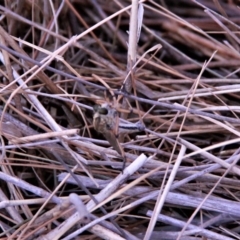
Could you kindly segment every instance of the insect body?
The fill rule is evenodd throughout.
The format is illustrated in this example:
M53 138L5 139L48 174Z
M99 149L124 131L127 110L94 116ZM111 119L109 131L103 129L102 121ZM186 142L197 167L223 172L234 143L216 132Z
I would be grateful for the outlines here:
M104 134L104 133L114 129L115 123L114 115L116 114L113 110L107 107L105 107L95 106L94 108L93 125L96 131L97 131Z
M99 106L95 106L94 108L93 125L96 131L102 133L107 140L120 155L123 155L123 152L119 143L117 139L117 134L116 127L117 129L116 123L117 113L116 111L105 104L104 103L101 107Z
M94 108L93 125L95 130L103 134L106 139L113 147L123 158L124 161L123 170L125 166L125 162L126 158L123 150L117 138L118 134L121 133L129 133L144 130L145 126L143 124L139 123L124 123L120 122L118 116L118 112L107 104L103 104L102 106L95 106Z

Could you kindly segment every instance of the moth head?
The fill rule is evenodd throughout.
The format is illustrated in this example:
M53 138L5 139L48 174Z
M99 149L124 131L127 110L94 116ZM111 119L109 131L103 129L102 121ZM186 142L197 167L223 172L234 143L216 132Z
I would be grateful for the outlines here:
M102 108L102 107L98 109L99 114L103 115L107 115L108 113L108 109L106 108Z
M98 113L102 115L107 115L108 113L108 109L105 107L101 107L97 105L96 105L93 107L94 113Z

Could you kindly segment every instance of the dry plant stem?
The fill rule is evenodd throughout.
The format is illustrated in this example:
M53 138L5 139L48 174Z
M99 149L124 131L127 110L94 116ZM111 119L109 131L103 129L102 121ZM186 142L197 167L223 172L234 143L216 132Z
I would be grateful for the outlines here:
M192 224L189 224L187 228L187 229L196 231L196 235L198 233L205 237L212 239L227 240L232 240L232 238L227 237L202 228ZM159 222L164 222L164 223L179 227L183 227L185 226L185 222L182 221L162 214L159 214L157 218ZM152 217L154 211L148 210L146 214L147 216Z
M108 28L110 28L111 31L116 34L118 40L124 48L125 46L126 48L126 41L123 35L124 34L120 32L118 28L117 30L115 24L111 21L109 21L105 24L107 24ZM96 0L91 0L92 7L97 11L102 18L103 19L107 18L107 16L102 7Z
M102 201L112 194L125 180L141 167L143 166L147 159L145 155L141 154L134 162L123 171L123 174L117 175L119 176L115 179L98 194L96 196L97 201L101 203L101 201ZM64 233L78 222L79 218L79 217L78 213L75 213L68 219L60 225L55 230L50 233L52 234L46 237L48 237L55 236L61 229L62 233ZM91 201L87 203L86 207L89 212L91 212L96 205L97 204L93 202L95 201Z
M92 83L70 74L64 72L56 69L47 65L43 67L44 68L53 72L59 74L68 78L71 78L79 82L84 83L87 85L92 86L98 88L96 89L106 90L105 88L96 84ZM40 67L43 66L43 63L30 58L22 53L20 54L16 51L14 51L9 48L5 47L5 46L0 44L0 48L1 48L7 51L12 54L22 58L24 60L30 63ZM58 92L54 91L54 93L58 94L62 94L62 92ZM0 90L2 91L6 89L4 88ZM6 86L9 87L9 86L10 85ZM0 27L1 29L1 25Z
M111 217L116 216L122 212L122 211L126 210L130 207L129 205L125 207L112 212L100 218L98 218L90 223L86 225L80 229L71 234L64 238L62 239L64 240L68 240L72 239L72 238L77 236L85 231L89 229L91 229L96 226L99 226L98 223L100 223L106 219L110 218ZM138 240L140 239L133 235L128 235L128 238L126 239L132 240ZM112 239L111 237L110 239ZM123 238L125 239L127 238ZM137 204L136 205L137 207Z
M109 230L110 230L114 233L116 233L116 231L117 229L109 222L105 220L101 221L98 222L101 224L97 225L92 225L95 226L90 228L92 232L93 228L100 226L102 226ZM139 238L135 237L136 236L132 234L127 231L123 230L126 234L127 236L128 234L128 239L131 240L139 240ZM96 216L91 215L93 219L99 219L99 217L94 217Z
M1 26L0 27L0 33L5 39L8 44L19 53L20 53L25 56L28 57L28 56L15 42ZM51 80L48 78L46 74L41 71L38 74L39 79L45 83L47 87L49 87L51 91L52 92L57 93L61 93L58 88L57 88L55 84L53 84ZM34 67L32 66L34 65L29 62L27 63L29 67Z
M164 203L167 195L170 190L172 184L177 173L178 169L180 165L186 150L186 148L183 144L182 146L177 159L174 165L168 180L163 192L160 189L157 199L153 213L153 214L150 221L148 226L147 231L144 237L144 240L147 240L151 238L151 235L155 226L159 213L160 213Z
M53 16L54 16L52 21L51 19L51 25L50 23L49 29L47 29L48 25L46 28L43 28L47 30L50 31L53 29L54 25L56 26L55 29L56 35L59 35L59 28L57 20L57 17L58 19L61 12L62 14L63 10L65 4L63 0L62 2L55 14L55 12L53 6L52 6L53 4L51 2L51 7ZM39 41L38 47L39 46L41 46L46 43L51 35L44 32L44 33ZM56 38L55 44L55 48L56 50L59 45L59 38ZM33 56L34 60L37 56L38 52L35 52L35 54ZM47 2L46 4L48 4Z
M231 166L231 164L227 163L227 162L220 159L207 152L203 149L201 149L198 147L188 142L183 139L179 139L179 142L183 144L187 147L195 151L197 151L196 152L189 154L188 154L184 157L188 157L196 154L200 154L204 156L209 159L225 168L230 169L230 171L236 173L238 175L240 175L240 170L239 168L235 166Z
M199 47L203 44L205 48L207 48L209 52L207 55L211 55L209 53L212 51L218 50L218 54L227 55L227 57L231 57L239 59L240 57L240 56L236 51L225 46L218 42L218 44L199 36L197 38L196 35L182 28L180 28L175 24L173 24L165 22L164 24L164 28L166 28L169 30L173 30L175 34L177 33L176 37L177 36L184 37L181 39L185 39L184 36L188 36L190 38L187 40L192 41L194 41L194 45L197 47ZM201 41L201 45L199 44Z
M17 186L33 193L44 198L51 196L51 194L44 190L38 187L36 187L16 177L13 177L2 172L0 172L0 179L1 179L6 182L11 183ZM61 203L61 199L55 196L52 196L51 201L56 203L57 204Z
M4 149L11 149L17 147L31 147L36 146L40 147L47 152L55 151L57 149L63 148L59 145L55 143L61 141L61 139L57 139L59 140L39 141L35 143L18 144L18 146L12 145L5 146ZM94 144L90 143L88 143L92 140L88 138L84 138L80 141L70 140L71 144L72 144L84 149L86 148L94 151L101 152L105 152L113 156L117 156L117 155L116 151L109 149L105 150L105 148L98 146ZM11 116L5 112L4 117L4 123L9 122L14 126L10 126L12 128L16 126L21 132L24 136L34 135L38 136L38 133L32 129ZM59 153L65 159L67 163L71 164L75 164L76 162L75 160L71 158L71 155L67 152L65 153L60 150ZM154 165L152 167L158 166L160 162L152 160L149 160L149 161L146 166L146 167L150 167L150 165ZM107 163L101 162L102 165L122 165L122 163ZM136 158L136 155L130 154L127 153L127 157L132 160ZM84 159L80 160L85 164L91 164L91 161L85 161ZM2 116L2 113L0 109L0 116ZM4 134L5 129L3 128L2 130ZM58 135L59 133L52 132L54 133L52 134L56 134ZM3 147L0 147L1 150L3 150ZM66 131L62 131L63 133ZM80 139L82 138L76 137ZM99 165L99 160L98 163ZM161 163L164 164L166 163Z
M118 69L110 62L104 59L99 57L100 56L95 53L91 51L90 51L82 46L80 46L81 49L85 51L93 58L98 62L100 62L109 68L115 73L119 76L121 76L121 77L125 75L124 72L119 69ZM87 81L82 79L78 74L76 74L76 71L72 71L78 76L77 77L73 75L67 73L63 71L61 71L49 66L45 66L45 68L51 71L59 74L66 77L71 78L79 82L85 83L87 85L95 87L98 89L106 90L107 89L101 86ZM143 94L150 98L150 99L159 97L159 94L154 94L154 92L145 85L138 81L135 82L135 83L138 90L139 91ZM0 44L0 48L1 48L5 50L14 55L18 56L27 61L38 66L42 66L43 64L42 63L32 59L27 56L12 50ZM114 91L119 94L123 94L122 91ZM59 92L54 92L57 93Z
M172 196L169 196L169 199L173 199L173 198L176 199L176 195L174 196L171 195L171 193L168 194ZM137 191L134 191L134 195L136 195L138 193ZM191 201L188 201L191 200L189 199L189 200L186 200L187 202L190 202L191 205ZM225 208L227 205L225 205ZM236 207L233 207L233 209ZM213 204L212 206L214 206ZM177 201L176 201L177 204ZM223 209L224 209L224 206ZM152 197L152 196L151 197ZM184 201L184 200L183 201ZM226 204L226 203L225 203ZM230 205L229 205L230 206Z
M33 94L29 94L27 95L31 102L35 107L39 113L48 124L54 131L61 132L62 130L59 126L54 120L51 116L46 110L40 102L36 97L37 96L31 95ZM21 87L27 92L29 92L29 90L27 87L27 86L22 80L15 70L13 72L14 76L17 80ZM0 56L2 61L3 61L2 56L1 54ZM66 149L66 144L62 142L65 147ZM63 138L67 138L66 136L62 136ZM77 157L73 156L74 159L77 159L75 158ZM3 114L2 117L3 119ZM59 159L61 159L60 157Z
M34 95L28 94L28 98L30 99L32 103L45 120L51 127L54 131L61 131L61 129L56 123L50 115L38 100ZM20 85L27 93L29 91L26 85L15 71L13 72L16 78L17 78ZM70 174L74 177L73 173L71 171L67 166L64 161L60 158L57 159L67 168ZM85 190L88 194L90 196L94 199L95 199L87 189L79 182L81 188ZM70 150L70 153L73 157L78 163L81 167L81 164L77 159L75 155ZM63 141L61 141L61 142L65 148L68 148L67 144ZM67 138L66 136L62 136L63 138ZM57 51L54 53L56 54L59 52ZM103 208L101 209L104 211L105 211ZM42 68L38 69L41 70L41 69ZM35 75L37 73L36 71ZM97 204L96 200L95 201ZM77 179L76 181L78 181ZM2 60L3 62L3 59Z
M46 200L43 205L42 205L31 219L26 225L24 229L21 233L19 237L18 235L18 239L22 239L24 235L25 238L31 234L27 233L29 234L26 233L27 231L31 226L41 212L47 204L51 199L52 197L56 195L57 191L59 191L59 190L64 184L66 180L70 175L69 173L63 180L54 190L51 194ZM72 169L73 173L75 171L77 167L76 166ZM62 204L64 202L62 201L58 204Z
M196 43L200 42L201 44L201 46L210 47L214 50L226 51L227 54L233 54L231 53L237 54L237 52L234 48L230 49L229 49L223 44L211 37L206 33L200 29L195 27L194 25L190 24L186 21L178 18L176 15L172 14L171 14L175 19L176 21L184 25L190 29L200 33L205 37L207 38L205 39L204 39L200 36L198 36L198 38L193 34L192 33L184 34L182 35L188 36L188 41L193 37L195 40L196 38ZM172 25L172 26L171 30L175 29L174 28L175 23L173 22L165 21L164 24L168 25ZM183 31L187 32L188 31L181 28L178 28L176 32L175 30L175 35L178 30L181 32ZM197 4L201 5L202 7L204 6L200 3ZM200 45L196 46L199 47ZM170 18L172 17L170 16L169 16ZM206 43L207 41L207 45Z
M20 134L26 136L32 135L36 135L39 133L37 132L28 126L18 120L7 113L4 114L4 116L1 110L0 111L0 117L3 117L3 123L11 123L11 128L15 128L20 131ZM42 145L40 141L38 145L38 143L34 143L36 144L43 149L46 153L46 154L57 149L62 148L61 146L53 142L52 144L50 140L50 144L46 141L47 146ZM65 153L61 151L59 151L59 155L60 153L65 159L69 160L68 163L70 164L74 164L77 163L73 160L71 160L71 156L69 153ZM1 129L4 135L6 135L5 128L3 128ZM49 129L42 128L45 129L43 130L49 131ZM15 144L13 147L14 148L16 148ZM8 146L5 146L5 148L8 148ZM1 151L3 148L4 147L1 147Z
M172 184L171 188L169 189L173 190L178 188L191 181L192 181L197 178L203 175L205 175L218 169L222 166L218 164L215 164L211 166L211 167L203 169L204 170L195 173L191 173L190 171L189 177L188 177L177 182ZM237 158L235 157L239 157L239 149L235 154L225 161L228 162L230 164ZM100 180L97 182L102 186L108 183L106 181L106 183ZM77 183L72 179L69 179L70 183L75 184ZM61 180L65 175L64 173L63 176L60 176L59 174L59 179L61 182ZM83 183L84 181L83 177L79 176L80 179ZM231 180L229 184L232 184L232 182ZM185 172L186 174L189 172ZM163 167L165 167L164 165ZM207 177L206 175L205 177ZM222 181L224 181L223 179ZM103 185L101 184L105 184ZM87 183L86 184L87 186Z
M50 115L42 105L36 97L36 96L29 94L27 96L30 100L34 106L35 106L39 113L45 120L51 128L55 131L61 131L61 129L56 123ZM27 86L24 81L23 81L15 70L14 69L13 74L14 76L17 80L22 89L24 89L26 93L29 91ZM2 61L3 61L2 56L1 54L0 56Z
M98 204L94 203L93 214L89 213L90 222L83 226L76 224L70 229L64 226L61 237L76 238L106 238L144 239L147 224L154 226L145 214L148 210L152 211L170 176L174 164L166 164L177 158L182 145L188 148L164 202L164 214L173 218L163 219L153 228L151 238L177 239L182 228L194 218L191 227L184 232L180 239L239 239L239 201L240 197L239 164L235 164L240 155L240 132L239 82L240 68L239 39L240 19L236 1L217 0L213 1L204 0L200 2L188 0L170 1L144 1L144 24L138 49L137 62L128 70L126 66L127 33L132 1L117 0L105 2L92 0L80 1L70 1L76 14L67 6L65 1L42 0L34 1L14 1L4 0L0 7L1 42L0 46L6 66L0 66L0 101L4 104L0 110L1 122L1 170L5 175L18 178L35 186L61 196L69 196L69 192L79 194L84 203L93 202L78 186L82 185L90 192L98 193L112 183L120 171L122 164L118 159L119 155L93 128L92 106L106 102L106 89L110 89L119 104L125 98L131 111L122 108L121 104L115 108L119 112L127 112L131 123L144 120L146 135L143 131L128 135L123 146L129 163L142 153L153 156L144 166L127 178L126 182ZM0 197L7 200L1 202L1 238L18 239L43 239L55 231L56 226L71 218L77 210L69 201L69 197L60 198L61 204L47 203L46 199L4 180ZM34 95L63 131L57 132L38 107L28 96ZM13 66L29 90L18 88L19 84L11 75ZM124 79L132 79L132 93L120 91ZM74 117L80 136L66 134ZM79 163L75 174L65 181L69 174L64 166L66 160L69 168ZM216 50L218 51L205 68L200 80L198 73L202 68L203 63ZM74 206L81 205L87 216L89 211L75 196ZM17 95L21 97L22 113L14 101ZM115 217L114 221L122 227L123 233L110 223L111 217ZM108 213L99 211L100 206L106 209ZM174 219L178 219L182 225L174 224ZM70 41L75 34L77 41ZM157 47L162 43L162 51ZM119 118L119 126L124 122ZM17 143L18 137L23 142ZM39 136L47 138L41 140Z
M232 133L238 137L240 137L240 132L234 129L233 126L229 126L226 124L222 123L218 121L217 120L202 116L202 118L203 118L209 121L210 122L212 122L216 125L221 127L225 129L230 133Z
M118 63L109 53L101 42L93 32L90 32L90 33L99 45L100 47L108 57L114 64L118 66ZM82 17L78 14L78 13L74 8L72 4L67 0L66 1L66 3L68 6L74 13L79 20L84 26L87 29L89 29L89 27Z
M219 197L214 197L216 198L207 199L202 207L203 210L215 211L219 213L223 213L232 215L232 217L236 218L240 218L240 213L239 209L240 205L239 202L222 199ZM185 194L169 192L167 195L166 199L166 203L171 204L182 206L189 208L191 207L193 208L197 208L204 198L202 197L194 196L190 196ZM142 201L140 202L144 202L150 200L156 200L158 195L159 195L159 190L155 191L153 191L148 187L133 187L125 192L126 195L130 196L134 196L138 195ZM172 189L175 189L175 187L173 184L174 188ZM140 204L139 201L138 204Z
M1 169L2 173L6 176L11 175L15 176L15 175L11 166L8 165L9 163L4 146L5 146L4 140L2 134L0 137L1 143L1 147L2 145L3 149L1 153L0 161L1 165ZM20 191L11 182L6 182L6 184L8 187L9 195L10 193L13 198L22 199L22 195ZM17 220L18 223L22 223L23 220L21 216L15 209L9 208L7 210L12 217ZM31 216L31 214L28 208L29 207L21 206L21 209L25 216ZM1 194L1 198L6 199L8 198L6 196L3 191Z
M155 32L150 29L145 25L143 25L143 29L147 31L150 35L157 39L164 47L165 48L169 49L172 52L179 54L181 57L180 63L181 62L185 62L185 61L189 62L193 62L192 63L200 68L202 67L202 63L199 62L191 58L184 53L180 51L161 37ZM217 77L222 78L223 76L208 68L206 68L206 71L212 74ZM149 6L144 5L145 8L149 8ZM154 3L153 1L150 2Z
M138 0L132 0L131 11L130 21L129 36L128 55L127 72L129 72L133 70L133 66L135 65L136 59L137 39L137 35L138 17ZM129 94L132 88L132 84L130 79L128 79L125 84L125 89Z
M41 221L36 221L35 224L39 224L39 225L47 221L49 221L47 220L53 217L51 216L55 216L58 214L60 215L63 210L64 209L68 207L69 207L69 202L66 198L66 200L64 204L63 202L64 206L61 206L59 205L52 209L48 212L46 217L44 219L43 217L44 215L41 216L41 218L37 219ZM115 227L110 222L104 221L106 220L98 221L99 217L97 217L93 215L88 213L91 218L92 219L96 219L97 222L102 224L100 225L104 227L104 231L108 231L106 229L113 231L111 232L116 232L119 230ZM91 223L91 227L88 228L88 231L93 232L95 232L96 231L94 230L99 228L99 225L92 224L92 221ZM123 232L128 235L128 239L133 240L139 240L139 239L130 234L126 231ZM76 211L72 211L70 212L74 212ZM39 240L42 239L41 237ZM82 216L82 214L79 215ZM113 233L112 233L113 235L115 234ZM106 217L105 219L107 219Z
M75 180L78 183L79 187L87 193L95 204L98 204L98 201L84 185L79 181L78 180L75 176L71 170L61 158L59 158L57 153L54 153L55 157L61 162L70 174ZM78 165L82 167L89 176L91 176L85 168L77 158L76 155L69 147L64 141L61 141L63 145L69 152L72 156L78 163ZM110 219L110 220L112 223L120 233L124 235L124 233L122 229L113 221L115 220ZM105 209L102 207L100 207L100 210L105 214L107 213ZM60 236L65 233L63 232L59 232ZM63 231L64 231L64 229L60 229Z
M100 225L95 225L94 227L90 228L91 232L94 233L94 234L102 239L113 239L120 240L124 240L127 238L124 238L113 232L105 228Z
M99 152L103 152L112 156L118 156L118 154L115 150L107 149L104 148L91 143L80 141L72 141L71 143L79 147L79 148L84 150L86 148L95 151ZM169 165L166 163L157 161L153 159L150 159L146 164L146 167L148 163L149 163L153 165L153 167L158 167L159 165L160 164L164 166ZM137 155L129 153L125 153L126 157L131 160L132 160L136 159Z
M63 130L60 132L56 132L40 134L24 137L16 139L11 140L9 143L12 144L18 144L23 143L30 142L38 140L47 139L54 137L60 137L66 135L78 134L79 130L80 129L70 129L68 130Z
M232 123L240 123L240 120L238 119L233 118L224 116L221 116L197 110L190 108L186 108L186 107L179 104L172 104L155 101L142 98L131 95L129 95L122 93L124 96L128 96L128 98L140 101L146 103L151 104L156 106L160 106L165 108L170 109L178 110L184 112L187 110L190 113L201 116L205 116L222 121L226 121Z
M72 239L72 237L76 236L81 233L85 230L99 222L111 216L113 216L121 212L125 209L129 208L129 206L125 206L125 207L107 215L107 216L102 217L99 219L88 224L82 228L78 230L74 233L65 238L64 239L64 240L68 240ZM142 202L144 202L150 199L152 199L153 196L157 196L158 195L147 194L147 196L143 196L138 200L130 204L132 207L137 206ZM170 198L175 197L178 195L173 195L170 193L167 195L172 195L168 197ZM186 199L182 199L181 201L187 201L192 199L187 197ZM224 211L224 204L226 204L226 201L225 200L223 204L221 207ZM232 211L233 213L235 208L236 210L236 207L235 205L232 209ZM213 205L212 203L213 208L215 203L215 205L218 203L217 200ZM135 191L134 196L136 195L137 191L133 190ZM188 202L184 202L187 204L184 206L187 206ZM232 206L229 203L228 207ZM182 197L178 198L181 199L181 198ZM197 198L196 199L197 201Z
M131 99L139 101L144 103L148 103L154 105L159 106L170 109L173 109L185 112L186 108L187 107L177 104L177 105L166 103L155 101L137 97L132 95L130 95L120 91L114 91L114 93L118 94L122 94L122 95ZM220 116L210 113L205 112L195 109L188 108L188 112L194 114L201 116L207 116L222 121L226 121L234 123L240 123L239 119L235 119L230 117L223 116ZM98 89L106 90L106 88L80 79L79 78L67 73L65 73L62 71L60 71L48 66L44 67L49 70L55 72L67 77L72 78L78 81L97 88ZM23 59L25 59L29 60L35 64L42 66L42 64L36 61L30 59L26 57L22 56ZM6 50L10 52L12 52L12 50L0 45L1 48ZM235 91L232 88L231 92ZM236 89L237 85L233 88ZM138 85L137 83L137 87L138 89Z
M181 231L181 232L178 237L177 240L181 240L180 239L183 233L187 227L196 215L203 205L206 200L211 196L215 189L221 181L230 171L231 167L227 169L221 177L216 183L214 187L211 190L206 196L203 200L199 205L196 210L192 213L192 215L187 222ZM232 164L231 165L231 166L236 165L236 164L239 160L239 154L234 160Z
M216 198L212 199L207 199L202 207L202 209L211 211L215 211L220 213L224 213L232 215L234 217L238 218L240 215L239 207L240 205L239 203L235 201L231 201L219 198ZM182 206L189 207L197 208L204 198L202 197L191 196L184 194L169 192L166 198L166 203L171 204ZM147 194L148 199L156 199L159 193L159 191L154 191L152 192ZM141 191L142 193L147 191L147 189L141 188L143 189L138 188L139 194ZM136 189L132 189L136 192L131 194L133 194L133 195L137 193ZM129 194L130 190L129 192L126 192L126 194ZM140 196L146 196L144 195L146 194L142 195Z
M83 222L88 222L90 221L89 217L90 217L89 213L86 208L86 207L79 196L77 194L73 193L72 192L69 196L69 201L74 205L77 210L79 214L80 219L83 219Z
M117 215L122 212L127 210L129 207L133 207L138 205L139 201L140 200L136 201L133 204L131 203L126 206L115 211L103 217L97 219L83 227L64 239L66 240L70 239L75 236L76 236L84 231L105 219L110 218L108 217ZM143 179L160 169L162 167L159 167L147 173L143 176L142 176L130 184L128 184L118 191L112 194L106 199L101 202L101 205L103 205L122 194L129 189L131 189L133 186L138 184ZM136 239L136 237L132 237L131 235L131 239ZM95 206L95 209L99 208L97 207L99 206Z
M7 199L0 202L0 209L1 209L13 206L27 205L42 204L46 201L45 199L41 198L34 198L36 199L20 200L7 200ZM85 195L86 196L81 196L83 195L79 196L83 201L88 200L89 200L89 197ZM59 197L62 201L63 202L69 197ZM65 178L66 174L64 174L63 178ZM65 181L68 182L69 182L69 180ZM62 179L59 180L62 181Z
M16 14L7 8L0 6L0 10L1 10L12 15L12 17L15 17L20 20L43 31L45 31L52 35L53 36L58 37L58 38L67 42L68 40L68 39L54 33L55 32L50 31L47 29L38 24L32 22L24 18L19 15L16 16ZM77 36L77 40L78 40L86 35L103 24L104 23L110 20L115 17L131 8L131 6L126 6L128 7L123 8L110 16L106 18L100 22L90 27L85 31ZM75 42L75 46L79 46L79 44Z
M171 186L171 190L172 190L176 189L185 184L201 176L214 171L220 168L222 166L219 164L215 164L205 169L194 174L192 174L188 177L175 183ZM237 153L235 153L235 154L225 161L230 164L235 160L236 156ZM239 152L239 151L240 150L236 151ZM238 157L239 155L239 154L237 155Z
M131 11L130 19L129 38L128 46L127 63L127 73L132 72L129 76L125 81L123 87L123 91L126 91L126 93L130 94L132 89L134 79L133 78L135 70L134 70L133 66L135 65L136 59L137 40L137 36L138 16L138 0L132 0ZM123 109L127 109L127 102L125 98L123 98L122 107ZM125 119L127 118L127 114L122 112L121 116L124 120Z
M179 167L186 150L186 147L182 145L181 148L179 155L171 173L168 181L166 185L162 195L160 189L160 193L157 199L157 202L154 209L154 213L152 217L148 226L148 228L144 238L144 240L146 240L150 239L152 233L155 226L157 220L157 216L160 212L164 203L166 196L170 189L172 183L175 177L177 171ZM193 93L196 90L201 76L205 67L204 65L203 67L197 79L197 80L192 87L193 89ZM181 132L183 127L183 125L186 119L187 112L186 110L181 126L179 130L179 133L177 137L179 138ZM191 98L188 104L188 109L192 101L192 98ZM174 152L176 147L176 143L175 142L174 147L172 152ZM179 112L178 112L175 117L176 118L179 114ZM173 158L170 158L170 162L171 160ZM165 178L166 174L164 177L164 181L165 179Z
M147 158L144 154L141 154L138 158L125 169L124 169L122 174L118 175L118 177L116 178L107 186L99 193L97 197L99 200L99 202L102 201L108 196L116 190L126 179L143 166L148 159ZM96 206L95 205L92 200L87 204L87 208L90 209L91 209Z
M14 207L8 206L9 207L5 207L5 209L12 218L13 219L18 223L22 223L24 220ZM7 197L2 190L1 188L0 191L0 199L1 203L7 201L5 202L9 202L9 199L8 201Z
M55 10L53 4L53 2L51 1L49 1L49 5L50 4L53 16L53 21L52 26L55 25L55 31L57 35L59 32L59 27L57 19L57 14L56 16ZM56 37L55 44L55 49L58 48L59 43L59 39L57 38ZM60 9L64 6L64 2L62 2L62 5L61 3ZM58 13L60 13L60 12L58 9Z
M200 97L216 95L239 92L240 85L238 84L232 84L234 85L219 86L219 87L217 86L213 88L207 87L203 89L197 89L195 94L194 95L195 98ZM182 90L184 91L170 92L172 93L162 94L161 98L158 99L158 101L171 101L180 99L184 99L189 90ZM192 97L192 94L189 94L189 97ZM175 95L178 94L178 96ZM200 81L201 83L201 80Z
M17 20L9 17L8 19L9 21L9 31L11 35L15 35L17 28L14 26L19 23L16 21ZM22 15L21 14L21 13L23 9L25 4L25 0L21 1L17 1L16 8L16 14Z
M6 64L5 66L6 66L7 73L9 82L13 82L14 81L14 77L13 76L11 64L8 53L6 51L2 51L3 57ZM21 112L23 113L22 105L21 102L21 98L19 94L16 94L14 97L14 101L17 109ZM0 35L0 42L2 45L6 45L4 38ZM24 123L25 119L21 117L21 119ZM14 88L18 87L14 84L13 87Z

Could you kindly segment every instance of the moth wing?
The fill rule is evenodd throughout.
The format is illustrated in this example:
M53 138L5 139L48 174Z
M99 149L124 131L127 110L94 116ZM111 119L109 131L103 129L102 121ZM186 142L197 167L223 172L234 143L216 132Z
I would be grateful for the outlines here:
M97 114L94 116L93 123L94 129L97 131L99 131L99 128L101 120L100 118Z
M113 148L122 156L124 156L123 150L118 140L113 132L113 131L110 130L110 131L103 133L104 136Z

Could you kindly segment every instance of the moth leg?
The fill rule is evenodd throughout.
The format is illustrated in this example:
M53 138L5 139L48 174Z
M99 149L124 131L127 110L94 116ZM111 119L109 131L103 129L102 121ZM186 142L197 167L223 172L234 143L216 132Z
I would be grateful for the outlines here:
M126 85L125 81L124 81L120 89L120 91L124 93L128 93L126 90Z
M114 134L116 142L116 148L117 152L121 155L123 162L123 164L121 172L123 173L123 172L125 168L127 158L126 157L123 149L119 142L118 138L119 136L119 134Z
M123 157L123 164L121 172L122 170L122 174L125 168L127 159L125 155Z
M119 137L119 133L115 134L115 136L118 141Z

